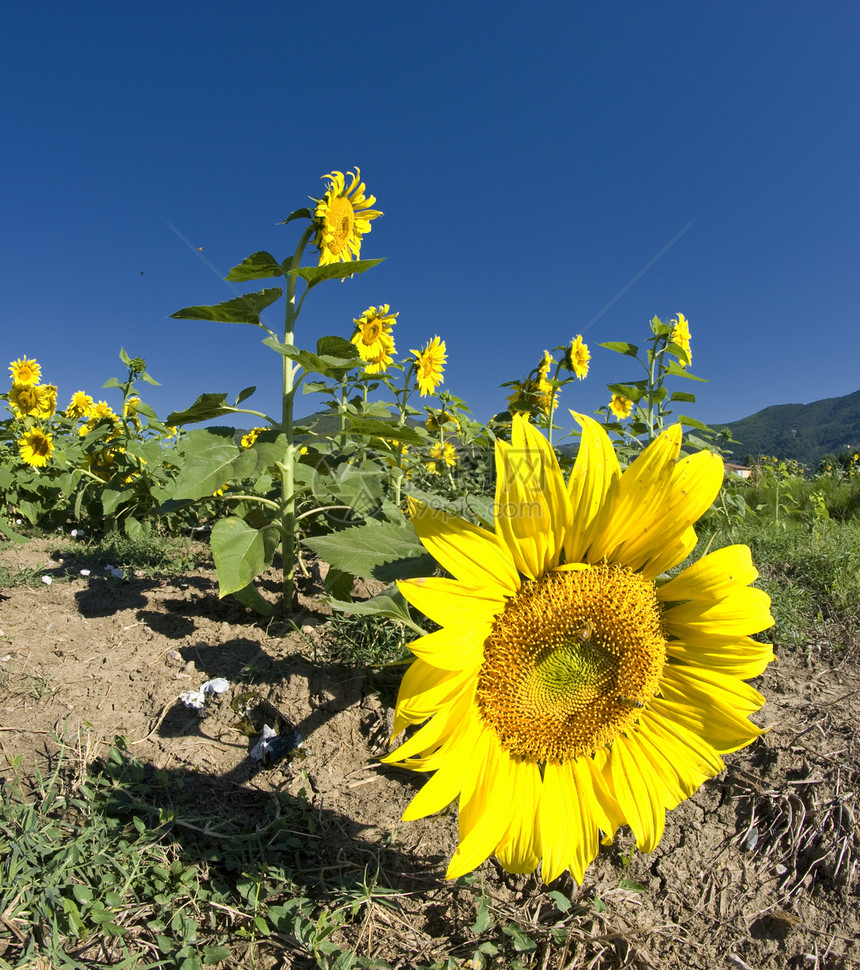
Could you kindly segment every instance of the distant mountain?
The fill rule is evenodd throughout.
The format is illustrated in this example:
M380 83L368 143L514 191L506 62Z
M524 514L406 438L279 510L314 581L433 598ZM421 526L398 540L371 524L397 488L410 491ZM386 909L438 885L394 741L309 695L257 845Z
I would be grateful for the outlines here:
M728 446L731 450L730 459L743 464L749 456L769 455L782 459L796 459L813 469L824 455L860 449L860 390L846 396L826 399L807 404L788 404L772 406L738 421L726 423L712 422L710 426L716 430L727 427L738 444Z

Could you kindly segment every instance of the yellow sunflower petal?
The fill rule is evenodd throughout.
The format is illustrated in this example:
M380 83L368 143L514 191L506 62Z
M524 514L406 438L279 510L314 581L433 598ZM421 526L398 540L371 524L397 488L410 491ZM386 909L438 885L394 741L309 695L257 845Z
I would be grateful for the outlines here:
M438 562L456 578L475 587L501 586L508 592L514 593L519 587L519 579L511 553L493 533L446 513L410 499L409 506L412 524L423 544Z
M749 547L745 545L732 545L706 555L667 583L658 588L658 599L664 602L678 602L688 600L716 600L726 596L736 588L748 586L758 577L758 572L753 565Z
M568 482L568 491L572 512L572 527L565 541L565 558L568 563L581 560L587 551L593 534L600 527L604 510L611 509L621 472L615 452L607 435L597 422L587 416L570 411L572 415L582 427L582 434L576 460Z
M452 803L460 793L471 762L475 755L476 746L484 730L477 717L471 716L467 720L460 735L448 750L448 755L427 782L413 798L407 807L402 817L406 821L418 819L442 810Z
M473 629L479 633L505 605L505 599L499 587L473 587L439 576L429 576L421 579L402 579L397 582L397 587L409 603L435 622L454 628L468 626L460 633L467 633ZM440 651L439 658L446 658L451 652L451 648L446 646L446 638L437 638L434 642ZM420 640L415 640L415 646L419 649ZM467 665L458 663L456 669ZM444 663L440 662L435 666L444 667Z
M459 811L459 826L460 842L447 871L447 878L455 879L477 867L493 853L508 830L513 813L513 803L517 794L514 789L515 774L510 756L500 746L494 732L484 729L476 744L465 773Z
M473 684L471 690L464 690L443 707L425 724L394 751L380 760L385 763L399 765L413 770L424 771L433 771L441 764L470 723L470 713L474 698Z
M734 590L718 602L691 600L665 610L663 614L666 629L669 634L683 640L698 633L709 633L741 636L760 632L772 626L774 621L770 611L770 597L759 589L743 587Z
M617 560L638 569L644 568L653 558L662 557L667 543L682 535L712 505L724 480L724 467L722 459L717 455L703 451L680 460L675 465L666 491L657 505L650 508L649 512L638 517L634 528L614 554Z
M680 450L681 426L674 426L661 434L646 448L622 474L619 480L611 515L604 519L600 533L596 535L589 550L589 558L593 561L605 559L610 562L620 561L616 553L625 541L641 532L641 523L650 523L664 500L670 487L677 458Z
M690 526L678 537L671 541L667 542L662 552L651 559L642 569L643 576L648 579L653 579L685 560L691 554L697 543L697 536L694 528Z
M514 415L511 445L497 440L496 451L498 473L495 500L496 529L512 553L519 572L530 578L536 578L557 563L559 551L571 519L570 504L555 454L544 437L519 415Z
M748 637L705 635L689 636L684 640L670 640L667 644L667 654L687 664L714 669L725 675L736 677L742 680L750 680L760 675L775 658L771 644L760 642Z
M540 772L536 764L523 761L512 761L514 775L513 786L516 795L512 803L513 815L508 828L496 852L497 857L506 870L513 873L531 873L538 866L540 859L536 836L536 822L537 808L541 797L542 781Z
M638 849L646 853L654 850L662 835L665 824L665 787L638 739L634 734L620 736L613 744L608 764L609 780L626 822L633 831Z
M474 679L473 672L469 670L442 670L417 658L409 667L404 675L399 692L393 730L395 736L408 725L421 723L437 711L447 706L463 689L466 685L473 684Z

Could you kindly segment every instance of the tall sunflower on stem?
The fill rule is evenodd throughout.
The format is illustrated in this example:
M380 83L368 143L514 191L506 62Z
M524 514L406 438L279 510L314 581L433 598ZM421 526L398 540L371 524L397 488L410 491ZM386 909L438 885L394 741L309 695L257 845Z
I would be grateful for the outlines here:
M734 546L711 553L667 582L661 576L687 558L697 542L693 524L713 502L723 479L722 459L706 450L680 460L681 430L677 425L664 432L622 473L608 436L592 418L575 415L582 428L581 448L567 483L545 438L524 419L514 415L511 445L496 442L496 523L494 533L413 501L412 522L423 543L452 577L401 581L405 599L442 627L410 644L416 659L404 676L396 707L394 733L424 725L384 760L433 775L408 806L403 819L422 818L459 800L459 845L447 871L450 879L466 874L494 853L507 871L525 873L540 867L543 880L550 883L567 868L579 883L598 850L623 823L630 827L642 852L654 850L662 835L666 814L724 767L721 755L749 744L763 731L747 719L765 699L744 681L761 673L773 657L771 647L750 638L773 624L767 594L749 587L757 576L747 546Z

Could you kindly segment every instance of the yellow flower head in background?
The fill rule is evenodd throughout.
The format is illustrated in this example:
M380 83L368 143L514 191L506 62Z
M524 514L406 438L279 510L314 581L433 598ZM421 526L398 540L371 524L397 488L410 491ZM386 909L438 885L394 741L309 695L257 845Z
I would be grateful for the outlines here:
M427 408L428 416L425 422L425 428L431 433L437 433L451 423L458 431L460 428L460 423L456 415L443 409L434 412L431 408Z
M443 372L445 363L447 359L446 345L437 335L420 351L414 349L410 351L416 357L417 380L421 396L435 393L436 387L444 382Z
M9 368L11 375L11 380L13 384L35 385L38 384L41 376L41 368L36 360L24 357L10 363Z
M369 307L360 318L354 320L355 329L350 341L357 346L360 358L366 362L370 362L372 366L378 367L387 356L386 366L391 363L391 355L395 350L392 329L398 313L390 314L388 304L378 307ZM372 369L371 373L380 372Z
M37 404L34 415L40 418L45 419L49 418L56 412L57 392L57 388L53 385L45 384L47 385L39 385L34 388L37 399Z
M359 258L362 235L371 231L370 221L384 213L370 208L376 201L374 196L365 197L365 185L360 180L360 170L356 168L355 175L351 171L345 174L353 179L347 189L343 173L336 171L324 176L331 181L322 199L318 200L314 215L316 226L315 243L320 251L319 266Z
M442 463L449 467L455 466L457 462L457 454L456 450L452 444L446 442L444 445L436 444L430 451L430 458Z
M653 851L662 836L666 814L724 767L720 755L750 744L763 731L747 719L765 699L744 681L761 674L773 656L771 647L749 637L773 624L766 593L749 587L757 575L747 547L736 545L708 554L665 584L658 577L686 559L697 542L692 525L714 501L723 480L723 460L706 450L680 460L681 428L664 431L623 473L607 434L593 419L576 414L583 433L575 465L566 483L548 441L522 418L514 415L511 444L496 442L495 532L413 501L410 505L412 522L423 544L452 577L400 581L405 599L441 627L410 644L416 659L403 677L395 712L394 733L422 724L386 761L433 775L408 805L404 820L433 814L459 799L459 845L446 874L452 879L471 871L494 852L506 870L526 874L540 865L547 884L568 868L579 883L599 847L624 823L631 828L641 851Z
M18 439L17 443L21 459L27 464L33 467L45 467L52 456L54 449L51 433L42 431L37 428L31 428L23 433Z
M686 361L679 358L679 364L684 368L692 359L690 344L690 331L688 322L682 313L678 313L674 323L673 330L671 336L671 341L676 344L684 350L688 358Z
M631 414L633 407L633 402L625 396L618 394L613 394L609 403L609 408L614 415L620 420L626 419Z
M138 408L140 401L140 397L129 397L125 402L123 406L123 416L128 422L132 424L135 430L140 430L142 425L138 413Z
M11 388L8 395L9 403L16 418L20 420L23 416L34 414L39 408L38 387L32 384L14 383Z
M570 347L566 349L565 358L565 367L575 375L577 379L582 380L587 376L589 368L589 363L591 356L587 344L584 343L581 335L577 335L571 342Z
M384 336L381 340L379 352L373 357L366 361L365 372L368 374L375 374L384 373L393 362L392 354L395 350L394 342L392 338Z
M267 429L263 427L254 427L240 438L240 447L244 450L250 449L255 444L260 433Z
M93 407L94 403L93 398L81 390L73 393L71 400L65 411L66 417L74 420L88 417Z

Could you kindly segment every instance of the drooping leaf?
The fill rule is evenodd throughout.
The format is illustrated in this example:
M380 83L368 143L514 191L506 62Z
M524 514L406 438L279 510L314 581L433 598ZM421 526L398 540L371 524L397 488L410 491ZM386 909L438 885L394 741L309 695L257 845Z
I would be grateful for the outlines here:
M635 404L640 400L643 394L643 389L634 385L622 384L609 384L607 386L610 392L627 398Z
M169 426L176 427L207 420L234 412L235 408L226 404L227 394L206 393L199 396L189 408L183 411L169 413L164 422Z
M284 225L296 219L303 218L310 219L314 218L311 211L308 207L305 207L292 211L285 220L281 221L278 225Z
M708 382L707 379L700 378L690 372L689 370L682 367L675 361L671 361L665 369L665 375L681 377L692 380L702 382Z
M277 260L269 253L265 251L258 251L247 257L241 263L230 270L225 279L229 281L242 282L252 280L283 276L284 272Z
M252 386L243 389L239 394L235 401L235 406L237 406L254 394L256 390L256 386Z
M678 419L681 424L685 426L695 428L704 432L710 432L711 430L709 426L693 418L683 415L678 415Z
M362 273L384 261L383 259L371 259L332 263L324 266L297 267L289 270L289 274L301 278L306 282L309 289L321 282L332 279L343 279L358 273Z
M393 523L371 520L364 524L345 529L333 534L306 538L302 541L321 558L334 567L364 578L375 578L380 567L401 560L409 560L423 555L425 551L411 525L401 526Z
M238 601L263 616L272 616L274 612L274 607L261 594L253 582L239 590L235 590L233 594Z
M695 403L696 399L695 395L689 392L675 391L669 397L669 402L674 402Z
M360 356L357 346L349 340L337 335L328 335L320 338L317 342L317 354L321 356L329 356L344 359L356 359Z
M210 496L231 480L248 477L255 471L258 456L251 450L241 451L232 443L212 434L206 437L207 432L201 430L192 440L190 434L182 443L182 458L179 473L175 481L171 500L176 501L187 499L193 500Z
M262 343L288 358L295 361L307 372L315 372L327 377L339 378L345 373L356 366L356 358L351 356L347 358L342 358L329 355L319 355L291 344L284 343L276 336L270 335L262 340Z
M219 322L260 325L260 315L263 310L280 298L283 292L280 287L274 287L243 295L217 305L207 306L193 306L184 308L171 314L171 318L205 320Z
M256 529L249 526L244 520L237 517L229 517L218 520L213 528L210 541L218 580L220 597L243 590L271 563L279 538L277 529L273 526Z
M607 342L599 344L599 346L624 355L630 356L635 358L638 354L638 346L625 342Z

